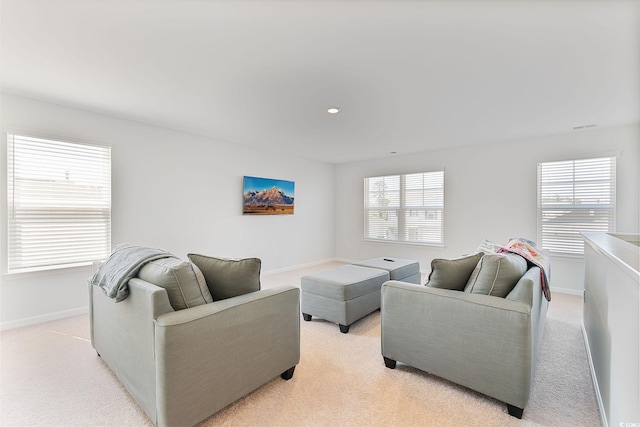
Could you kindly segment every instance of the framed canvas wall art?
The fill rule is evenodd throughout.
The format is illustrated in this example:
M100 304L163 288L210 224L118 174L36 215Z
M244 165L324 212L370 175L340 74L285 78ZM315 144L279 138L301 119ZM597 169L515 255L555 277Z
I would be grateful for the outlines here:
M293 181L275 179L244 176L243 181L243 191L244 199L243 214L248 215L292 215L294 212L294 189L295 185Z

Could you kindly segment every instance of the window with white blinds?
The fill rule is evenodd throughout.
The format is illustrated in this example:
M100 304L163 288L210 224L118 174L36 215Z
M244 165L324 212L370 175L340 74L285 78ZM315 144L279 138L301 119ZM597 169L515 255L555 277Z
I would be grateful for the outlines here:
M442 245L443 240L444 187L444 171L372 177L364 178L364 239L369 240Z
M9 272L29 271L80 265L106 257L110 254L111 238L111 160L110 147L98 146L42 139L8 134L8 221L7 264Z
M616 211L616 157L603 157L599 158L538 163L538 190L537 215L538 243L553 253L576 255L583 255L583 239L580 233L584 231L597 231L610 232L615 231Z

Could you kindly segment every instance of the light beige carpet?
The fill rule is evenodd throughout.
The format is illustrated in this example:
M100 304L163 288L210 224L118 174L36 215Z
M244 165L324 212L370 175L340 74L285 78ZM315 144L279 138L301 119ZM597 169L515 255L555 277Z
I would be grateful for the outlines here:
M504 404L464 388L399 363L395 371L385 368L380 352L380 313L376 312L355 323L348 334L340 334L337 325L314 318L311 322L301 322L301 360L291 381L284 381L279 377L204 421L205 426L531 426L599 426L600 421L581 330L582 298L554 293L545 329L538 368L529 403L522 420L509 417ZM88 316L84 315L3 332L0 336L0 423L7 426L73 426L80 425L125 426L152 425L151 421L137 405L92 348L89 341ZM300 276L337 264L323 265L263 277L263 288L285 283L298 285Z

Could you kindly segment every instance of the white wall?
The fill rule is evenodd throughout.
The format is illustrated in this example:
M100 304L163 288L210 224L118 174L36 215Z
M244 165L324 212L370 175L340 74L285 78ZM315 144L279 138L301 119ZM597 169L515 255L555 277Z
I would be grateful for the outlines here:
M263 260L262 270L266 272L333 259L335 255L334 192L335 166L303 159L288 154L255 149L213 140L208 138L4 94L1 101L2 131L112 145L112 244L124 242L163 248L182 258L191 252L227 257L259 257ZM0 291L0 326L6 328L50 319L84 311L88 304L86 284L92 270L88 267L55 271L2 276ZM295 214L279 216L242 216L242 179L244 175L290 180L295 182ZM0 214L0 220L6 232L6 140L3 134L1 150L3 203ZM3 246L3 272L6 272L6 252Z
M198 136L3 94L0 106L2 130L111 145L113 149L113 243L126 242L165 248L183 259L189 251L231 257L262 257L264 272L313 263L337 257L348 260L386 255L418 259L424 272L429 273L431 259L438 257L454 257L473 250L483 238L502 243L512 236L536 237L536 163L614 153L618 155L618 231L639 232L638 199L640 194L638 144L640 133L638 125L578 132L523 141L392 156L385 159L334 166L265 150L255 150ZM363 178L367 176L445 169L445 248L363 242ZM24 325L85 311L87 306L86 281L92 271L88 267L18 275L0 275L0 328ZM291 180L296 182L296 211L294 216L251 217L241 215L243 174ZM583 260L553 258L552 289L580 293L583 286ZM0 223L6 233L6 141L3 136L0 147L1 189ZM6 247L2 247L1 259L5 262Z
M536 241L536 162L562 160L612 154L617 155L617 231L638 232L639 225L639 125L627 126L580 131L527 140L392 156L385 159L338 165L336 171L336 258L347 260L386 255L419 260L422 272L429 273L431 260L435 258L452 258L474 250L482 240L488 239L497 243L505 243L511 237L525 237ZM363 178L370 176L438 170L445 169L445 247L436 247L365 242L363 238ZM553 257L551 289L580 294L583 288L584 260Z

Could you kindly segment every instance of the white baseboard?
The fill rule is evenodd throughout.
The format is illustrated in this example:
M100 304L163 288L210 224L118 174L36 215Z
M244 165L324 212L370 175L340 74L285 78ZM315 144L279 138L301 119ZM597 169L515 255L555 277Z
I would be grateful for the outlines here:
M552 285L551 290L552 294L555 293L559 293L573 295L582 297L584 293L583 290L578 290L566 288L561 288L553 287Z
M89 309L88 306L78 308L40 315L6 322L0 323L0 329L1 331L18 328L60 319L88 313Z
M88 313L89 309L88 306L78 308L24 318L0 323L0 331L13 329L32 325L74 316ZM264 275L269 275L312 266L335 261L337 259L327 259L309 263L263 272Z
M587 355L593 383L602 423L602 427L608 427L608 422L604 408L597 379L593 362L591 355L589 343L588 338L584 324L582 324L582 332L586 348Z
M335 261L343 262L351 264L361 260L359 260L346 258L335 258Z

